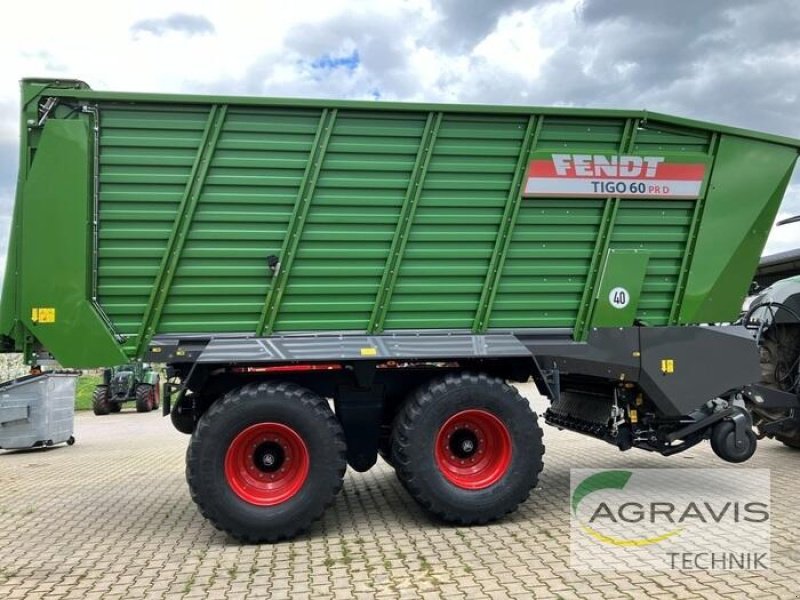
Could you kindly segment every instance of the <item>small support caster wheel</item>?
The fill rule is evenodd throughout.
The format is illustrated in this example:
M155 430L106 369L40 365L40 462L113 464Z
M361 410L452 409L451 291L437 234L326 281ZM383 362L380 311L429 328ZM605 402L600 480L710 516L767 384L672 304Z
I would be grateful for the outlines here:
M735 427L734 422L727 420L721 422L714 426L711 435L711 443L712 449L719 457L728 462L735 463L740 463L746 461L754 454L757 444L757 439L755 433L749 428L745 429L743 438L737 446Z
M68 446L71 446L75 444L75 440L74 436L70 436L66 442Z

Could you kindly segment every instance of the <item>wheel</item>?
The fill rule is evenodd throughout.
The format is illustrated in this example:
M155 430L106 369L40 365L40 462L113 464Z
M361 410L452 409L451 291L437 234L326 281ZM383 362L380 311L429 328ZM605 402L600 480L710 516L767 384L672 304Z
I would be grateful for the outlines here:
M191 435L195 429L196 423L193 414L190 412L184 412L180 410L179 405L177 405L172 408L170 415L171 422L176 430L187 435Z
M75 444L75 440L74 436L70 436L67 440L66 442L68 446L71 446Z
M393 435L392 455L398 477L415 500L432 513L445 521L463 524L486 523L506 515L527 499L538 480L544 452L541 430L527 400L502 380L481 375L462 373L435 380L424 386L408 399L396 420Z
M749 427L745 432L746 441L741 447L737 447L735 441L735 424L731 421L727 420L721 422L714 426L711 433L711 443L712 449L718 457L729 462L736 463L740 463L749 459L755 452L757 445L757 439L755 434Z
M114 413L118 413L120 412L122 408L122 404L119 402L109 402L109 404L110 412Z
M769 329L760 342L761 383L780 390L789 391L794 388L794 380L793 373L796 373L798 348L800 348L800 329L796 326L778 325ZM791 448L800 449L800 430L793 428L787 432L768 435ZM771 418L776 419L787 414L784 413Z
M765 385L781 390L789 391L793 388L796 371L796 362L800 348L800 328L794 326L778 325L770 328L760 340L760 356L761 376L760 381Z
M394 468L394 462L392 458L391 451L391 438L380 438L378 445L378 454L390 467Z
M397 415L406 397L393 394L388 394L385 398L385 406L379 433L378 446L378 454L390 467L394 468L395 466L392 454L392 447L393 443L392 434Z
M161 389L160 378L157 375L153 384L153 409L156 410L160 408Z
M146 384L138 384L135 389L136 407L137 412L150 412L154 407L154 390L152 385Z
M108 397L108 388L105 386L96 386L93 392L92 399L92 406L94 414L100 416L109 414L111 410L111 404Z
M795 449L800 449L800 432L797 432L792 435L783 434L779 434L775 435L775 439L781 442L788 447Z
M338 421L325 400L308 390L290 383L252 383L232 392L212 404L199 420L188 447L186 475L192 497L202 514L219 529L244 542L273 542L294 537L309 527L334 500L341 488L346 467L344 434Z

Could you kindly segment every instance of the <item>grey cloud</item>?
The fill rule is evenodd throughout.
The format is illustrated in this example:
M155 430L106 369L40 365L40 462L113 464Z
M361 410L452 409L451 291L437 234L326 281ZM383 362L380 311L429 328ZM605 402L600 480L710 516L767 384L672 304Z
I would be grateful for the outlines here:
M669 4L634 0L586 0L577 12L572 27L549 34L548 45L556 47L535 82L476 63L468 85L463 85L460 100L550 105L643 108L800 138L800 93L795 82L800 81L800 65L796 49L800 40L800 5L782 0L768 0L764 2L672 0ZM781 211L800 215L800 168L793 180L792 192L786 195Z
M441 20L437 25L432 34L433 41L442 48L451 52L459 52L468 51L491 33L496 27L499 20L503 15L511 13L516 10L527 10L537 5L548 4L554 0L434 0L433 6L441 16Z
M674 0L666 4L636 0L585 0L574 14L572 23L555 27L542 26L543 45L554 50L542 67L540 76L533 81L476 57L468 50L496 29L499 18L516 10L531 10L534 23L554 0L506 0L490 3L473 0L435 0L434 7L442 19L433 23L422 22L422 15L409 10L399 16L362 11L346 11L323 22L299 26L286 33L286 53L260 57L242 79L219 82L200 88L258 94L365 97L369 89L379 89L384 98L555 105L643 108L791 135L800 135L800 94L793 82L800 80L800 62L793 58L800 35L800 6L788 0L766 0L755 5L746 0ZM422 90L408 57L416 47L438 48L437 43L446 43L450 51L469 59L469 68L444 74L434 86ZM319 76L310 72L304 80L287 82L273 76L276 68L291 60L308 64L323 55L343 55L357 50L361 61L356 73ZM410 27L398 29L397 22L409 23Z
M566 31L545 32L547 45L555 49L543 66L540 75L534 82L487 65L474 62L467 81L459 86L461 100L535 104L643 108L800 137L800 95L794 82L800 80L800 66L795 49L800 39L800 5L774 0L753 6L742 2L700 2L677 0L667 3L647 3L624 0L586 0ZM773 34L784 42L765 45L762 38ZM696 17L687 23L686 14Z
M215 28L212 22L207 18L201 15L181 13L175 13L164 18L160 18L146 19L138 21L131 26L130 30L134 35L142 33L150 33L157 36L161 36L171 32L178 32L189 36L211 34L215 33Z
M595 23L621 19L636 23L666 27L687 27L691 29L712 29L729 18L726 13L731 8L748 4L748 0L704 0L700 2L693 0L673 0L669 2L643 2L639 0L584 0L579 10L579 14L586 22Z
M353 49L358 51L362 68L368 72L380 76L383 81L390 82L404 75L408 60L408 51L405 36L398 35L397 18L377 13L357 12L342 14L320 24L298 27L286 33L286 46L305 60L312 60L323 54L336 51L344 53ZM415 14L410 12L405 18L414 18Z
M284 49L279 55L267 54L260 57L249 67L243 77L206 84L194 84L195 90L282 96L328 96L354 98L372 98L372 92L378 90L382 97L407 98L418 92L418 80L409 66L410 41L409 37L398 33L397 21L418 18L418 14L410 10L401 18L376 12L348 11L317 24L303 24L286 32ZM309 67L322 56L346 56L354 52L358 52L359 62L358 68L352 71L319 73ZM295 62L301 69L308 67L305 78L287 82L282 78L273 78L277 67L283 67L288 62Z

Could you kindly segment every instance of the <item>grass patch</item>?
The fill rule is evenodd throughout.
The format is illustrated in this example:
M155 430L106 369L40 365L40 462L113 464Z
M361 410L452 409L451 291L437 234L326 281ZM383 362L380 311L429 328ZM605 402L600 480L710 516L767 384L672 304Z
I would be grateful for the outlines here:
M100 376L94 375L84 375L79 377L77 385L75 407L76 410L92 410L92 395L96 386L101 383L102 379Z

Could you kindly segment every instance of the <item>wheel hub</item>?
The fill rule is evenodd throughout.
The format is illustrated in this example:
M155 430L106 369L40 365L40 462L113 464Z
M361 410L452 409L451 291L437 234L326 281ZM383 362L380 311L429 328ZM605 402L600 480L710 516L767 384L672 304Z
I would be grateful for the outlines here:
M511 463L512 447L510 434L506 426L496 415L481 409L468 409L457 413L449 418L440 429L437 435L435 450L435 460L440 472L448 482L463 489L476 490L487 488L496 483L506 474Z
M462 429L456 431L450 438L449 448L452 454L462 459L468 459L476 453L478 448L478 439L474 432L468 429Z
M310 459L307 447L301 436L292 428L280 423L258 423L248 427L235 436L227 450L224 463L225 475L229 487L238 497L247 502L259 506L273 506L288 501L298 493L303 486L308 476L310 465Z
M284 463L285 457L285 453L283 449L278 443L272 442L267 442L258 446L255 450L253 456L253 461L256 467L263 472L268 473L278 471Z

